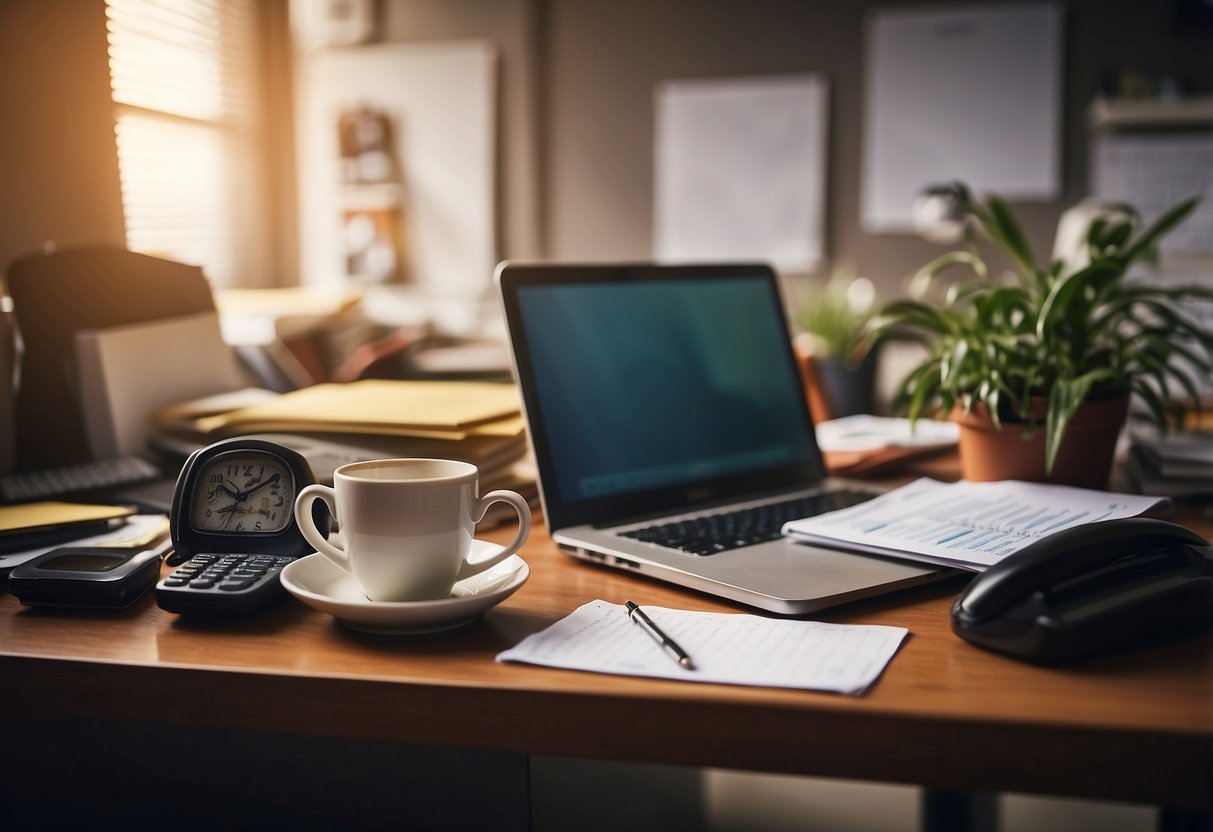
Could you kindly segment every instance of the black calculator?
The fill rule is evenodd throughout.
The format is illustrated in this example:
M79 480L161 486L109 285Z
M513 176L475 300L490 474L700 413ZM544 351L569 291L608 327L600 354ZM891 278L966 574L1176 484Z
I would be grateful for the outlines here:
M262 554L198 553L156 585L156 603L166 611L185 614L222 615L242 615L254 612L270 604L284 592L279 576L283 568L296 558Z

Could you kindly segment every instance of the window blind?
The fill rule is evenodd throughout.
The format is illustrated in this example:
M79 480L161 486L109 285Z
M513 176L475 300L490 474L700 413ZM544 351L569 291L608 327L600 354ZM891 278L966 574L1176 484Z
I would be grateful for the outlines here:
M253 244L249 233L258 196L250 162L254 138L253 15L252 0L106 0L112 96L116 106L116 136L127 245L132 250L202 266L207 277L218 287L246 282Z

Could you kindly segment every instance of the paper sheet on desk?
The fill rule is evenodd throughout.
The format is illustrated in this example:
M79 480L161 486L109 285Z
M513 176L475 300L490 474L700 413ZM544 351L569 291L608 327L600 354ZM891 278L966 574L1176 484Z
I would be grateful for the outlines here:
M597 600L582 606L564 619L496 656L498 661L513 661L583 671L713 683L820 690L856 695L863 693L877 680L909 631L903 628L872 625L840 625L794 620L780 620L741 614L718 614L653 607L644 608L662 630L691 656L697 668L689 671L676 664L642 629L629 620L625 607Z

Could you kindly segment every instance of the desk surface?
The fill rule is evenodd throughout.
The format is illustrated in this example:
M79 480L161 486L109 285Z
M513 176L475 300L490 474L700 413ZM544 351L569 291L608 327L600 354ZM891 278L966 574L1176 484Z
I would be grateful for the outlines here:
M261 617L239 622L192 623L160 610L150 596L120 614L66 613L24 608L9 594L0 595L0 706L37 714L195 723L199 699L212 702L203 719L214 726L452 746L918 783L947 788L1036 792L1155 803L1178 809L1213 809L1213 639L1199 636L1067 669L1040 669L981 651L950 634L948 608L963 579L818 613L817 620L908 626L911 636L874 689L866 697L628 678L495 663L493 655L595 598L714 611L748 611L698 594L573 561L559 552L539 523L522 554L532 569L528 584L477 624L450 633L416 639L359 635L289 598ZM1176 516L1208 535L1213 528L1194 514ZM504 540L513 534L507 527L485 536Z

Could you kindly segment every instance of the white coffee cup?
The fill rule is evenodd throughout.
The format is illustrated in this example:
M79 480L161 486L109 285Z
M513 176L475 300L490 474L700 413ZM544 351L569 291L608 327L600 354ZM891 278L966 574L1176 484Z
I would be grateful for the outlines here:
M520 494L500 489L478 498L478 468L462 461L431 459L385 459L350 463L336 469L333 488L313 484L301 490L294 507L296 520L305 538L317 551L354 576L371 601L414 601L448 598L455 582L489 569L518 551L528 538L531 522L530 507ZM497 502L510 502L519 514L519 529L513 541L499 552L471 563L468 558L476 524L483 518L490 505ZM313 502L322 499L336 518L345 549L336 547L317 530L312 518Z

